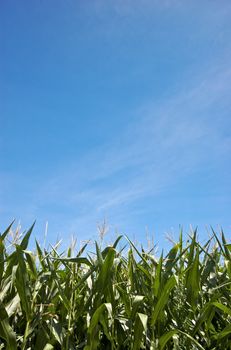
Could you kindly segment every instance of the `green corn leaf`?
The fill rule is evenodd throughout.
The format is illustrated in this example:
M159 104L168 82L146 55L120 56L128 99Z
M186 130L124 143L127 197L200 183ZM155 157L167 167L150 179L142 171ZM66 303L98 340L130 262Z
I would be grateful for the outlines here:
M34 222L23 238L21 242L20 246L22 250L26 250L29 242L29 238L30 238L32 232L35 225L35 222Z
M100 270L98 278L98 286L102 288L102 289L104 288L106 283L108 280L113 264L115 256L115 252L116 253L114 248L110 247L110 248L104 261L102 264L101 270Z
M163 350L170 339L174 337L173 336L177 334L178 332L178 330L172 330L168 332L161 336L159 340L159 346L160 350Z
M18 266L16 274L16 285L20 299L22 310L24 310L26 317L26 318L28 322L31 318L31 292L29 284L29 278L27 269L21 246L17 245L16 246L16 251L18 263Z
M6 237L10 230L12 226L15 221L14 219L9 226L7 228L1 235L0 233L0 240L2 240L3 241Z
M113 247L115 250L119 242L123 237L123 235L119 235L113 245Z
M207 350L200 344L198 344L200 343L189 334L178 329L178 332L186 337L193 343L201 350Z
M88 330L88 339L86 347L83 349L88 350L95 350L98 348L99 340L99 327L98 327L101 318L105 318L105 312L107 317L106 321L107 327L109 327L108 322L108 318L112 318L112 305L109 303L105 303L100 306L97 309L94 313L91 320ZM108 328L108 332L109 334L109 330Z
M134 328L134 340L132 349L135 350L139 350L141 347L142 342L145 337L145 332L146 334L147 328L148 317L146 314L138 313L137 312Z
M225 246L229 251L230 253L231 251L231 244L225 244Z
M220 340L225 337L230 335L231 333L231 325L229 325L225 327L222 331L212 337L215 339Z
M101 266L103 263L103 256L99 247L98 243L96 242L95 242L97 257L99 266Z
M20 298L18 294L16 294L13 298L13 299L8 302L6 306L6 310L9 317L10 317L15 314L16 310L19 309L20 303Z
M0 304L0 337L1 337L6 340L7 348L7 350L17 350L17 347L16 336L14 332L9 323L9 318L7 312L1 302Z
M135 295L137 296L134 296L132 304L132 309L131 316L130 316L132 320L134 318L139 308L140 307L141 307L144 301L144 298L146 297L139 295Z
M198 294L200 290L200 281L199 262L199 248L197 248L195 257L193 261L191 261L191 266L188 271L187 274L187 280L186 285L188 292L188 300L192 306L195 306L197 301Z
M55 349L54 346L49 343L47 343L44 348L43 350L51 350Z
M159 258L158 264L156 268L155 273L153 285L153 293L155 297L157 297L159 293L159 290L161 282L161 276L163 260L163 250L160 258L160 260Z
M179 249L180 247L180 245L179 244L175 244L173 248L172 248L168 254L165 259L166 260L165 269L165 273L168 274L172 271L172 267L173 268L175 264L175 260Z
M2 238L0 238L0 282L1 280L3 275L4 269L4 258L5 246L4 246Z
M25 257L26 255L26 260L28 264L29 270L30 268L30 272L33 276L35 280L37 277L37 270L35 261L35 257L33 253L28 251L24 251Z
M226 313L231 316L231 308L228 307L218 302L212 302L214 303L210 303L213 305L217 308L224 312L225 313Z
M155 325L156 322L160 313L164 308L168 301L169 294L170 294L172 290L175 286L177 282L175 276L173 275L165 284L157 303L153 310L151 322L152 325Z

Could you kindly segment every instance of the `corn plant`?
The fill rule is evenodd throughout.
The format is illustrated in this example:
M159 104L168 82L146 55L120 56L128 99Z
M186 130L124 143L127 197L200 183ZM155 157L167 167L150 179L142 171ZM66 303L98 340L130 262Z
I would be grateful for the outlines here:
M34 224L20 240L13 241L11 249L7 246L7 238L12 228L12 224L0 236L0 349L44 350L57 349L82 349L87 350L106 349L147 349L154 350L183 349L218 350L231 349L231 245L227 243L223 231L220 236L212 229L212 237L203 245L198 241L196 230L184 243L182 232L179 239L167 253L156 256L153 249L138 248L127 236L119 236L112 246L104 246L96 241L93 252L89 244L85 244L76 254L71 246L65 253L60 253L57 245L48 249L42 249L37 240L35 252L27 249Z

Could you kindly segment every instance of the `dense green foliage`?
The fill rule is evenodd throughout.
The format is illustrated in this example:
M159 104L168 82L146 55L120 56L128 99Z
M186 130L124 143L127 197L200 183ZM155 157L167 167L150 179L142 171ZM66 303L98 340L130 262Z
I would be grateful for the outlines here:
M59 254L56 247L51 247L48 252L36 242L36 252L27 251L33 225L20 242L14 244L9 248L6 243L11 226L0 236L0 349L48 350L53 349L83 349L87 350L102 349L211 349L218 350L231 349L231 245L227 244L223 233L218 236L214 231L212 238L202 246L197 239L195 231L184 244L181 233L179 240L165 256L155 257L153 250L138 249L127 237L119 236L113 245L102 249L101 244L95 243L94 253L89 251L93 248L86 244L73 258L73 251L70 247L66 253Z

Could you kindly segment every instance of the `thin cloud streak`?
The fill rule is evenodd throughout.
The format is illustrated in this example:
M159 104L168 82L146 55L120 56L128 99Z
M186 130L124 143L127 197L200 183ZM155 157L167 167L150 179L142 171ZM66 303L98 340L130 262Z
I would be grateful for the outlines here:
M66 172L62 172L48 181L41 187L36 195L35 201L41 206L44 201L52 203L58 201L68 208L75 206L77 214L80 208L81 224L92 222L114 211L118 213L126 207L142 198L153 196L163 193L171 186L175 186L182 178L197 172L198 168L218 157L226 157L231 148L230 136L224 137L225 130L220 126L220 120L227 117L227 113L230 109L227 99L230 94L231 71L225 67L220 71L197 79L196 86L191 85L188 89L184 86L184 91L155 107L151 104L147 107L140 109L136 123L131 124L122 134L119 141L115 140L106 148L95 150L85 158L79 161L78 166L65 166ZM222 110L222 115L216 114L218 120L211 120L209 112L218 106ZM116 176L120 174L118 182ZM73 224L69 225L73 229Z
M71 164L63 164L61 169L54 169L55 173L45 177L36 183L30 184L29 179L30 194L22 209L21 203L8 203L18 213L20 208L25 213L27 218L43 216L47 207L52 207L53 218L60 216L63 210L70 212L70 218L63 224L68 232L79 229L83 234L96 227L96 223L104 217L112 218L114 224L122 224L126 219L127 213L132 211L132 205L146 198L156 198L178 184L186 177L197 173L198 169L215 160L223 157L227 158L231 150L231 141L225 126L230 107L231 83L231 70L228 64L224 64L216 69L210 69L185 82L169 97L156 102L150 101L146 105L134 110L135 122L130 122L126 130L121 130L120 135L115 135L110 144L99 147ZM13 183L17 188L18 182L12 178L7 184ZM216 118L211 121L211 113L214 109ZM5 214L8 210L5 205Z

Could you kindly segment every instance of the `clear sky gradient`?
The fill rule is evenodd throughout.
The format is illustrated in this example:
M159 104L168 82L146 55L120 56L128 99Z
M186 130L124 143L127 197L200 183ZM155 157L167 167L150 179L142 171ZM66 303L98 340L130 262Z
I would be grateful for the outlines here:
M198 226L203 239L207 225L222 226L230 236L231 178L231 1L102 0L43 0L31 1L2 0L0 4L0 207L1 231L15 218L25 230L36 219L35 235L42 238L48 220L48 240L53 241L58 236L66 240L74 233L80 241L97 236L97 225L105 219L110 227L111 232L119 231L139 240L145 240L147 230L160 245L164 245L165 232L172 232L176 237L180 224L188 231L189 225Z

